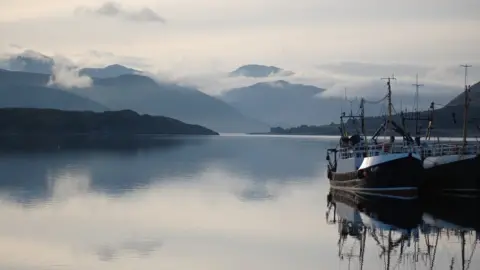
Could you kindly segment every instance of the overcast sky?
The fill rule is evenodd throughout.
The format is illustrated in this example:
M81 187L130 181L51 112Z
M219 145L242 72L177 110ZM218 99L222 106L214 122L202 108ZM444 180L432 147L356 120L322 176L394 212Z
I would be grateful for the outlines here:
M480 36L477 31L480 27L480 0L415 0L391 1L369 0L295 0L244 0L240 1L224 0L123 0L118 1L74 0L0 0L0 56L30 49L52 56L63 56L73 60L80 66L98 66L117 63L152 72L161 78L196 87L206 93L214 95L235 87L246 86L266 79L228 78L225 73L245 64L275 65L297 73L289 78L269 78L269 80L286 79L292 82L311 84L327 89L328 95L343 95L346 86L350 93L378 92L378 78L395 73L400 84L395 86L397 91L412 91L416 72L424 86L421 90L435 93L442 91L445 97L455 96L463 90L463 71L458 65L466 63L473 64L469 77L469 83L480 81Z
M64 54L85 61L100 55L107 56L127 57L163 69L220 69L231 68L247 63L263 63L292 68L342 61L422 63L422 64L480 62L480 55L477 48L480 42L478 13L480 1L476 0L453 1L449 0L406 0L402 1L356 0L333 1L327 0L244 0L240 1L222 0L134 0L103 2L92 0L71 0L67 1L49 0L0 0L0 47L3 52L11 50L13 44L51 54Z

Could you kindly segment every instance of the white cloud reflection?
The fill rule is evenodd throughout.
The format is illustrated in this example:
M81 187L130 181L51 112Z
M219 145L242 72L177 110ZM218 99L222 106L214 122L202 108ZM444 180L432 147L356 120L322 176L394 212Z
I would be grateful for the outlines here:
M324 232L324 212L317 206L324 203L324 195L319 190L318 183L296 185L286 188L272 186L266 187L278 196L273 200L244 202L236 194L246 188L246 179L233 178L223 170L213 170L200 175L194 183L175 178L167 184L136 190L122 196L109 197L93 191L85 193L85 186L90 182L84 173L74 181L71 174L64 174L51 185L53 197L51 201L40 203L27 208L4 199L0 205L0 214L9 217L0 224L0 268L31 268L42 269L58 265L73 269L128 269L132 267L146 269L243 269L248 266L260 269L290 269L295 266L305 269L312 269L322 261L318 256L322 241L330 239L333 243L335 236ZM152 249L144 256L139 256L142 247ZM72 191L76 186L80 192ZM107 258L108 264L103 263Z

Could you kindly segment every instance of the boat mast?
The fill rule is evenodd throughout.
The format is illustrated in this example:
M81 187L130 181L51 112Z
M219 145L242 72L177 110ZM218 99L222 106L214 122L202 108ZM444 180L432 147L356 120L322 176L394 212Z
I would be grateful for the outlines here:
M361 129L366 141L366 137L365 122L364 115L365 117L364 102L364 98L362 97L360 101L360 111L361 125Z
M365 148L364 156L367 157L368 155L368 143L366 131L365 124L365 108L364 103L365 105L365 99L362 97L360 101L360 111L361 127L361 131L364 137L364 141L365 145L364 150Z
M466 232L462 231L460 237L461 235L461 258L462 270L466 269L465 268L465 243L466 245L465 238L465 233Z
M423 84L419 84L418 81L418 72L416 75L416 83L411 85L416 86L415 99L414 104L415 108L414 108L416 120L415 118L415 128L416 136L420 133L418 123L419 121L419 113L418 109L419 105L419 87L424 86Z
M392 100L391 81L392 80L396 80L396 79L393 74L392 77L381 78L383 79L381 80L387 80L388 94L387 93L388 105L388 117L387 124L385 130L389 132L390 124L392 121L392 107L393 109Z
M468 70L469 67L473 67L470 65L466 64L460 66L465 68L465 81L464 100L464 107L463 136L463 152L465 152L465 148L467 143L466 138L467 140L467 131L468 117L469 97L470 88L467 84L467 80Z

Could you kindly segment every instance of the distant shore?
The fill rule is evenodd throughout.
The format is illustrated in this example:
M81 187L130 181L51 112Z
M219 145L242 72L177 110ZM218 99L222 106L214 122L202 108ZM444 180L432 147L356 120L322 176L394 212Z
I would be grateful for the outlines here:
M131 110L98 112L84 111L69 111L50 109L10 108L2 108L0 111L0 136L34 136L51 135L55 137L84 135L85 136L94 137L109 136L109 137L133 135L219 135L216 131L197 125L188 124L175 119L161 116L141 115Z
M251 135L287 135L302 136L300 135L309 136L340 136L340 132L338 130L336 131L311 132L305 131L301 132L293 130L287 129L286 128L285 132L268 132L248 133ZM462 130L433 130L431 136L432 137L462 137L463 135ZM468 133L468 137L480 137L480 131L471 131ZM373 131L367 131L367 136L371 136L376 132L372 130ZM419 136L425 137L424 132ZM413 137L415 135L410 135ZM380 133L381 135L384 133Z

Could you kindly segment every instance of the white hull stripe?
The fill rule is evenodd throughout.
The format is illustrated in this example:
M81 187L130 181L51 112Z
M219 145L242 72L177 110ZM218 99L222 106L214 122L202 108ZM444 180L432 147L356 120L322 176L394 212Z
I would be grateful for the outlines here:
M445 156L426 157L424 161L424 168L427 169L438 166L439 165L444 165L464 160L474 159L478 155L443 155Z
M360 170L364 169L384 163L408 157L410 155L414 158L420 160L421 160L421 158L418 154L414 153L400 153L396 154L387 154L376 156L365 157L359 169Z

